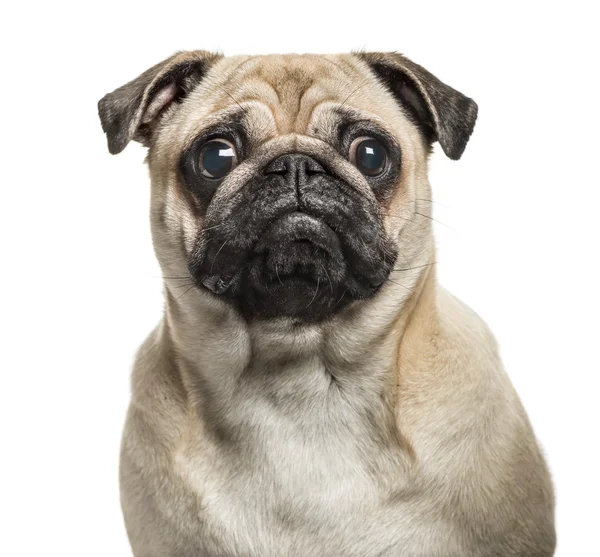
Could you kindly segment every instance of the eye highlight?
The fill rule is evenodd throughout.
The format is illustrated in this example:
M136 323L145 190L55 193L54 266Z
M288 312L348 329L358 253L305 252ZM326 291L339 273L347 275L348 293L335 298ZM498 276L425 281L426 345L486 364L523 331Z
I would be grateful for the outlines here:
M224 139L215 139L206 143L201 149L198 156L198 167L202 175L207 178L216 180L224 177L234 169L238 161L235 146L230 142Z
M383 173L387 167L388 155L386 148L380 140L367 137L360 137L354 140L350 148L349 157L350 162L355 165L362 174L369 177L374 177Z

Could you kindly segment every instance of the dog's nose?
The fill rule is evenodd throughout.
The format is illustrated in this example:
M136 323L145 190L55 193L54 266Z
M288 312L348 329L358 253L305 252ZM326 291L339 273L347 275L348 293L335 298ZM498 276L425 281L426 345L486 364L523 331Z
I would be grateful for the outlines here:
M323 174L326 172L323 166L317 160L306 154L293 153L291 154L285 154L280 156L269 163L264 170L264 174L269 175L277 174L298 182L309 176L317 174Z

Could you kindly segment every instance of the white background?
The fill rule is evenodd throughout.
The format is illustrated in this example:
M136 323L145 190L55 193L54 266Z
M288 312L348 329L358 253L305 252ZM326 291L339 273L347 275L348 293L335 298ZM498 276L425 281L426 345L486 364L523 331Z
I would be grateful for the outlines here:
M599 287L599 149L598 16L592 13L593 2L451 2L347 1L222 2L48 2L3 4L1 19L0 156L0 279L1 283L0 420L2 451L0 461L0 554L8 557L47 555L99 557L130 555L119 508L117 472L120 435L128 398L128 374L136 347L161 316L161 276L151 248L148 219L148 182L142 147L132 144L118 157L109 156L96 113L97 99L179 49L222 49L226 54L300 51L399 50L478 102L481 113L472 139L459 163L447 160L437 146L430 167L436 205L439 280L481 314L495 331L507 369L521 396L549 460L557 491L558 557L598 556L597 531L599 520Z

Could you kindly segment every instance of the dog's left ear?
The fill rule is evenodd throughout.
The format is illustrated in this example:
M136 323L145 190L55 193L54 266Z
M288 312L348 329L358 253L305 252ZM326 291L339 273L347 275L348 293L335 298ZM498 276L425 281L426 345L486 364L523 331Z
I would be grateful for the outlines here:
M367 63L383 84L387 87L406 110L413 121L422 130L429 141L438 141L446 155L453 160L459 159L464 151L475 124L478 108L474 101L442 82L424 68L398 53L368 53L358 52L357 56Z
M164 113L166 108L184 97L204 76L212 64L223 56L205 51L189 51L178 53L152 67L133 80L103 97L97 104L102 127L107 136L108 147L111 154L120 153L132 139L147 145L160 115Z

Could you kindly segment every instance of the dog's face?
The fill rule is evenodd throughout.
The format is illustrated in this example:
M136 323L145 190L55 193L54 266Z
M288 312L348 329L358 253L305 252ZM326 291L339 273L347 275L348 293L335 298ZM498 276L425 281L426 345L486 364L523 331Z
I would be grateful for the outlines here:
M149 145L149 162L153 184L153 231L157 253L165 274L189 272L197 288L234 306L247 318L289 317L304 322L322 321L355 301L371 298L388 282L398 260L408 268L430 238L429 213L429 189L425 172L431 141L438 140L449 157L459 158L473 129L477 110L474 102L437 80L425 70L398 54L298 55L226 58L200 51L177 54L101 100L99 108L111 152L120 152L132 138Z

